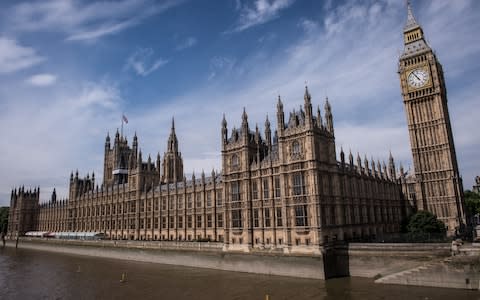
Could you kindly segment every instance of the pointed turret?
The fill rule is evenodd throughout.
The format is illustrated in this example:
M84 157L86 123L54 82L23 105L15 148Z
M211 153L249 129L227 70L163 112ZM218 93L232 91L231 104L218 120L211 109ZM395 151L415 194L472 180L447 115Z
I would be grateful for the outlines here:
M225 114L223 114L222 125L222 131L221 129L222 139L223 145L226 145L228 140L228 135L227 122L225 116Z
M135 131L132 144L133 151L135 156L137 155L138 149L138 140L137 136L136 131Z
M54 203L55 203L57 199L56 190L54 187L51 197L51 202Z
M110 138L109 133L108 131L107 134L105 143L105 147L106 149L110 149L110 144L111 146L110 142Z
M280 95L278 96L277 109L277 129L280 135L282 135L283 131L285 128L285 124L283 107L283 103L282 103Z
M304 100L305 120L307 127L310 127L312 124L313 117L311 100L311 96L308 89L308 86L305 86Z
M323 128L323 122L321 114L320 106L317 106L317 127L321 129Z
M353 168L354 163L353 160L353 156L350 148L349 153L349 162L350 168Z
M163 162L162 182L167 183L173 183L178 182L182 180L183 172L183 161L178 146L178 141L176 136L175 129L174 119L172 117L172 121L171 132L168 140L167 151L164 155Z
M172 116L172 122L170 135L168 141L168 151L174 153L178 153L178 141L176 136L175 129L174 119Z
M375 162L373 158L374 157L371 157L372 169L372 174L375 176L377 176L377 170Z
M358 152L357 153L357 167L360 174L362 171L362 164L360 156Z
M137 158L137 169L139 172L142 168L142 152L140 148L139 151Z
M325 103L325 113L326 127L327 131L331 133L333 137L334 133L333 120L333 116L331 111L331 107L327 96Z
M268 148L270 149L272 144L272 140L271 131L270 122L267 114L265 124L265 137Z
M390 151L389 160L389 167L388 165L389 171L389 175L392 180L396 180L396 172L394 159L391 152Z
M364 160L365 172L368 174L370 174L369 162L366 155L364 156Z
M417 23L417 22L414 16L410 1L411 0L407 0L407 19L406 24L404 28L404 31L409 31L417 28L421 26Z
M118 143L120 139L120 135L118 129L119 128L117 128L115 136L115 144L117 144Z
M340 158L341 166L342 168L345 167L345 155L343 149L343 148L341 145Z

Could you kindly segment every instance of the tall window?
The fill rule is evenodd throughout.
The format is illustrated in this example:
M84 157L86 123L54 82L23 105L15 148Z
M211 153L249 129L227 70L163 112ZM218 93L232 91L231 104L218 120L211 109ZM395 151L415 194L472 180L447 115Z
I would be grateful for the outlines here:
M276 198L280 198L281 194L280 181L280 177L278 176L277 175L274 179L274 197Z
M242 219L241 210L232 210L232 227L235 228L241 228L242 226Z
M293 174L292 182L293 188L293 195L303 195L305 191L304 182L304 177L303 173L297 173Z
M202 216L200 215L198 215L196 221L196 227L198 228L202 227Z
M308 221L307 206L305 205L297 205L299 206L295 206L295 222L296 226L308 226Z
M258 199L258 187L257 182L255 179L252 183L252 196L254 200L257 199Z
M188 209L192 208L192 194L188 194L187 197L187 208L190 208Z
M240 164L238 155L234 154L231 158L231 168L234 170L238 170L239 168L239 164Z
M162 210L166 210L167 208L167 204L166 197L162 197Z
M301 152L301 150L300 143L298 141L294 141L292 144L292 156L299 156Z
M211 207L212 205L212 195L211 197L212 192L210 191L208 191L206 192L207 196L207 201L206 199L207 204L206 202L207 207Z
M217 227L223 227L223 215L224 214L221 213L217 214Z
M239 201L241 200L240 193L240 183L238 182L232 182L231 185L232 201Z
M212 227L212 214L208 214L207 217L207 227L210 228Z
M167 228L167 222L166 217L162 217L162 228L165 228L163 229Z
M175 226L175 220L174 216L170 216L169 228L174 228Z
M196 206L197 208L202 207L202 199L201 195L202 196L200 192L198 193L196 193Z
M217 206L222 206L223 202L222 204L222 191L218 191L217 194L216 203L217 201Z
M187 224L188 228L192 228L192 217L193 216L189 215L187 217Z
M184 200L184 196L182 194L180 197L179 195L178 203L178 207L179 209L183 209Z
M276 213L277 227L281 227L283 226L282 217L282 209L280 208L276 208Z
M176 227L180 228L183 228L183 218L184 217L180 216L178 218L178 226Z
M264 211L264 217L265 223L265 227L270 227L271 225L270 210L269 208L265 208Z
M263 182L263 198L266 199L270 198L269 193L269 188L268 179L264 179Z
M253 209L253 219L254 227L259 227L259 218L258 209Z

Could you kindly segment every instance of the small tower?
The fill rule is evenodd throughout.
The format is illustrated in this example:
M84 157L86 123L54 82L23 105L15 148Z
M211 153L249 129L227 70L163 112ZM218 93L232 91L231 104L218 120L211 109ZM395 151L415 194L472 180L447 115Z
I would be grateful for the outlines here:
M227 122L225 116L225 114L223 114L222 125L221 135L222 137L222 145L224 148L227 143L228 137L228 135Z
M396 180L396 172L394 159L391 152L390 151L388 167L389 171L389 175L391 180Z
M305 126L306 124L307 128L311 128L313 124L312 125L313 116L311 100L311 96L308 89L308 86L305 86L304 100L305 120Z
M167 148L167 152L165 152L163 162L163 170L162 183L170 183L181 182L183 178L183 160L181 154L178 149L178 141L176 136L174 119L172 117L172 122L170 135L168 141Z
M329 132L334 136L333 117L331 110L331 107L327 96L325 103L325 112L326 128L328 132Z
M283 107L283 103L282 103L280 95L278 96L277 109L277 129L278 133L280 136L282 135L285 128L285 124Z

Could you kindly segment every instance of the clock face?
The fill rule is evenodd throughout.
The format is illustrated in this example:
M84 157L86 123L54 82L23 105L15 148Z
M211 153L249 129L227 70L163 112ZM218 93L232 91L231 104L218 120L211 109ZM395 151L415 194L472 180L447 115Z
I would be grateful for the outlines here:
M424 69L415 69L409 74L407 79L410 86L415 88L419 88L425 85L428 81L429 77L428 72Z

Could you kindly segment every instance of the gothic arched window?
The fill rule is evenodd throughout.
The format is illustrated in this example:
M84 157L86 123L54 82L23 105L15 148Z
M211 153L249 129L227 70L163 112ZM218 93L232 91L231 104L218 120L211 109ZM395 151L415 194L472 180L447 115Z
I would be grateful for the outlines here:
M300 156L301 152L301 147L299 142L298 141L294 141L292 144L292 155L293 157L297 157Z
M240 163L238 155L234 154L231 159L231 165L232 169L237 170L239 167Z

